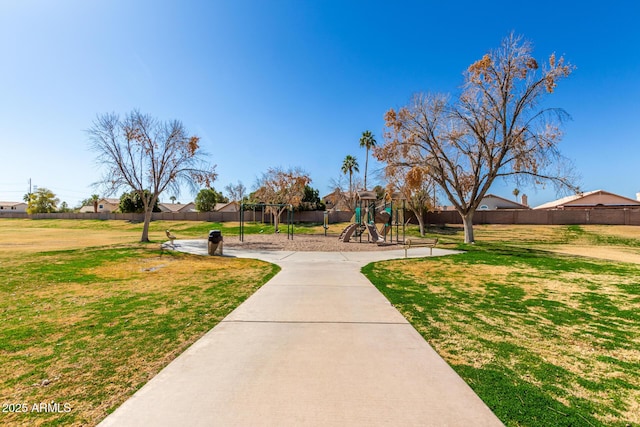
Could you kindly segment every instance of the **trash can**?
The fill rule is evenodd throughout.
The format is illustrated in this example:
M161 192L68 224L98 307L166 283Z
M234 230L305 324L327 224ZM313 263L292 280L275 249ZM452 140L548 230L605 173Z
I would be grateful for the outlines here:
M220 230L212 230L209 232L208 243L208 254L213 255L217 254L222 255L223 253L223 238Z

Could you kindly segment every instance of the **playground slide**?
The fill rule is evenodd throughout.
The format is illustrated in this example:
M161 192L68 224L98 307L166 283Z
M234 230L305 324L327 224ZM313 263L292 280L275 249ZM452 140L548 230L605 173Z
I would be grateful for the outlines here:
M350 241L351 237L355 231L357 229L358 225L357 223L352 223L343 230L339 237L339 240L344 242L348 242Z
M374 224L367 223L366 226L369 233L374 243L382 243L384 242L384 238L378 234L378 232Z

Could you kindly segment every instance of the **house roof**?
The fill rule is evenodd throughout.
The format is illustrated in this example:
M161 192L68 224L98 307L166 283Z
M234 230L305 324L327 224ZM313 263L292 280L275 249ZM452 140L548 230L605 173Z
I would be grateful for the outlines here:
M330 207L336 210L351 210L349 201L351 200L350 193L348 192L344 192L336 188L334 191L322 197L322 201L326 203L328 208Z
M195 204L192 202L190 202L186 204L176 203L158 203L158 206L168 212L183 212L188 211L195 208Z
M224 203L216 203L214 209L214 211L220 211L235 212L239 211L239 203L235 201L230 201L232 202Z
M121 199L115 198L102 198L97 200L98 205L103 204L101 205L107 204L117 206L119 206L120 200ZM85 205L81 207L80 212L93 212L94 208L93 204L88 204L90 205Z
M503 202L510 207L507 208L509 209L531 209L527 206L523 204L516 201L510 200L503 197L492 194L487 194L483 197L483 201L485 199L492 198L497 199Z
M5 206L12 206L23 205L27 205L27 203L23 202L16 202L4 201L0 201L0 205Z
M494 194L486 194L481 200L479 206L488 203L486 199L496 199L501 202L501 206L496 207L497 210L508 209L532 209L526 205L513 200L508 199ZM455 210L455 207L451 205L444 205L440 207L440 210L446 211Z
M118 198L103 198L98 201L99 202L105 202L111 204L119 205L120 201L120 199Z
M612 207L635 206L640 206L640 201L629 198L602 190L594 190L596 191L585 192L565 197L538 206L533 209L560 209L566 207L586 207L605 206Z

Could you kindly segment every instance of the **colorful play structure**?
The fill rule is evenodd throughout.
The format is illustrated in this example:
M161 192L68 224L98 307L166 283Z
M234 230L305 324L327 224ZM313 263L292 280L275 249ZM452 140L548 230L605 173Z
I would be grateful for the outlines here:
M378 200L375 193L370 191L359 191L357 195L354 218L353 222L346 227L339 236L339 240L344 242L357 241L362 242L362 235L367 234L366 242L375 243L379 245L385 244L404 243L405 235L405 201L398 193L394 193L391 197ZM400 237L400 226L402 233L402 237Z

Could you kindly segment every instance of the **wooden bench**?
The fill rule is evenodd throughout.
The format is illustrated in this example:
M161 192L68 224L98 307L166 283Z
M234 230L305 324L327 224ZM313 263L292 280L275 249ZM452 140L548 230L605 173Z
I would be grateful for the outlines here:
M404 246L405 254L405 258L407 258L407 250L411 248L418 247L430 247L430 257L432 254L432 250L436 245L439 239L435 238L428 238L426 239L413 240L409 239L405 240Z

